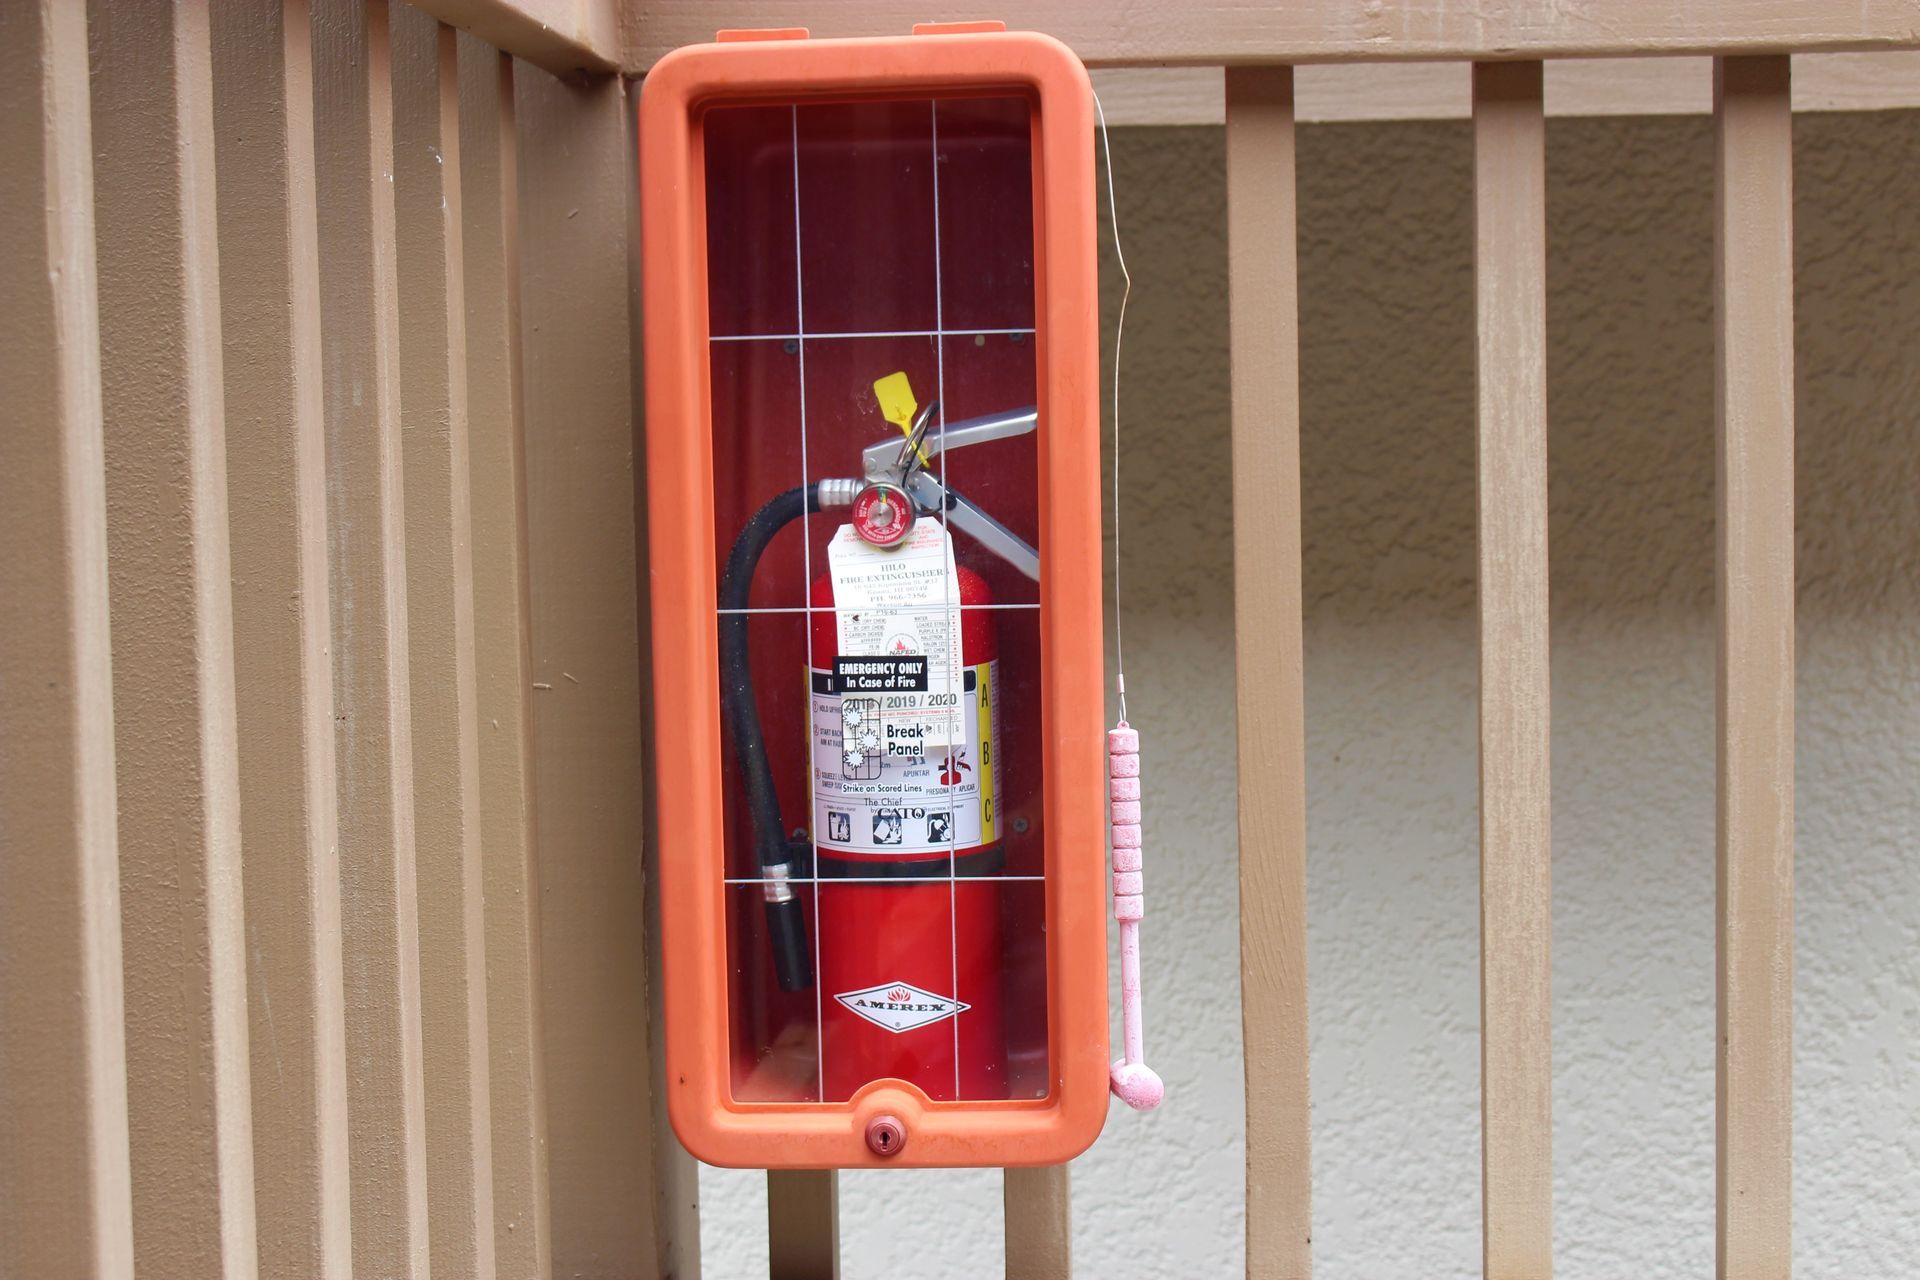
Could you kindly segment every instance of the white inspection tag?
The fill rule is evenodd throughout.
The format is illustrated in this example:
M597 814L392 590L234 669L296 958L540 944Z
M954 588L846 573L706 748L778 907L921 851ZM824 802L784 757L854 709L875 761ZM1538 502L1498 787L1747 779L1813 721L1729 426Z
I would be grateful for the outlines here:
M915 759L966 745L959 585L950 533L936 520L922 520L899 547L884 550L861 539L851 525L841 525L827 549L834 594L839 656L834 660L833 692L878 701L880 718L878 752L892 759Z

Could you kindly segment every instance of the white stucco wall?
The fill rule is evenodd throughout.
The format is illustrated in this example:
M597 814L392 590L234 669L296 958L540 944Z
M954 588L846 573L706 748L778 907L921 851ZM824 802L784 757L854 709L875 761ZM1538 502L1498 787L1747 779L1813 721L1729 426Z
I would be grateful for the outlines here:
M1300 149L1315 1259L1320 1274L1376 1280L1477 1276L1479 1252L1471 139L1465 123L1306 127ZM1694 119L1555 121L1549 131L1554 750L1555 1214L1558 1269L1584 1280L1710 1275L1713 1255L1713 448L1710 126ZM1815 1278L1920 1275L1920 349L1920 113L1803 117L1797 122L1800 556L1795 1230L1799 1274ZM1137 287L1128 325L1124 469L1130 703L1147 748L1150 910L1146 961L1152 1060L1170 1082L1169 1105L1147 1118L1116 1108L1103 1140L1073 1168L1077 1273L1117 1279L1241 1274L1242 1081L1238 1014L1223 161L1219 130L1125 130L1114 137L1121 216ZM933 1280L1001 1274L998 1173L846 1174L841 1224L847 1277ZM763 1177L702 1170L705 1274L718 1280L765 1275Z

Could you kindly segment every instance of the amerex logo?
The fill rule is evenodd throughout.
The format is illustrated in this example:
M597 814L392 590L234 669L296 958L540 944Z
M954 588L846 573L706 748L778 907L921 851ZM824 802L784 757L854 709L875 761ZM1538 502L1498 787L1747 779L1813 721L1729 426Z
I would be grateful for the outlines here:
M894 1033L901 1033L942 1021L970 1008L968 1004L924 990L910 984L896 982L879 984L870 988L834 995L836 1000L859 1016Z

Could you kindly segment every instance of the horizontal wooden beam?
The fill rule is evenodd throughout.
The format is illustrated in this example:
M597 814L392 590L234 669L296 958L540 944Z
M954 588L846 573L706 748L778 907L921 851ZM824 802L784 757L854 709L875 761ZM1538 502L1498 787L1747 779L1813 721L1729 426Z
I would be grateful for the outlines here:
M1300 68L1296 77L1296 119L1302 123L1468 118L1471 113L1470 64L1465 62L1323 65ZM1548 62L1545 68L1545 110L1548 117L1707 115L1712 109L1712 64L1706 57L1648 57ZM1792 107L1797 112L1888 110L1920 108L1920 50L1888 52L1803 54L1793 57ZM1224 118L1223 79L1218 67L1108 69L1093 72L1093 82L1111 125L1220 125Z
M603 73L621 69L620 18L623 0L411 0L413 7L564 79L584 73Z
M1752 49L1855 50L1806 54L1795 58L1794 110L1862 110L1920 107L1920 6L1909 0L1879 0L1855 21L1814 22L1789 0L1731 6L1738 14L1693 18L1650 10L1629 28L1595 33L1573 18L1535 15L1421 17L1419 4L1404 0L1362 29L1346 14L1336 21L1319 7L1218 0L1174 18L1150 11L1113 21L1086 0L1041 0L1020 24L1066 39L1093 68L1117 69L1095 79L1113 124L1219 124L1224 116L1219 65L1253 62L1334 63L1303 69L1297 81L1296 119L1301 122L1469 117L1468 60L1531 56L1570 58L1547 68L1547 115L1704 114L1710 110L1709 52ZM418 8L561 78L618 70L638 76L673 47L710 40L719 28L807 24L817 36L901 34L926 15L900 0L845 5L825 13L788 0L749 5L672 0L653 6L634 0L418 0Z
M940 14L948 20L1005 16L1022 28L1048 32L1071 46L1090 67L1195 66L1294 63L1526 59L1920 48L1920 17L1912 0L1866 0L1855 6L1818 5L1799 0L1738 0L1708 6L1667 0L1630 5L1449 4L1442 0L1385 0L1365 6L1341 0L1196 0L1192 3L1116 6L1084 0L1029 0L1015 13L976 1ZM907 33L929 14L924 0L875 0L831 6L812 0L758 0L754 3L711 3L706 0L626 0L624 70L641 74L673 47L712 39L716 29L808 26L816 37ZM442 14L448 7L485 10L587 7L588 0L572 5L436 0L423 6Z

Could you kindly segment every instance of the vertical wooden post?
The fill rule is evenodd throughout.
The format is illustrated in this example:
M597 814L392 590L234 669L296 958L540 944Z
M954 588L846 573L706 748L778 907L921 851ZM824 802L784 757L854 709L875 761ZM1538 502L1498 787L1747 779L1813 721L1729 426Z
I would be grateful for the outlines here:
M0 6L0 277L0 398L10 418L0 437L0 752L0 1024L0 1144L0 1275L113 1280L133 1272L107 559L87 29L84 7L52 0Z
M1789 59L1779 56L1718 60L1715 71L1716 244L1718 467L1717 591L1719 637L1717 807L1717 1271L1724 1280L1782 1280L1791 1274L1791 1084L1793 961L1794 753L1794 406L1792 164Z
M218 201L237 700L248 938L256 1195L261 1273L296 1280L345 1280L351 1268L345 1041L328 575L310 20L305 0L260 0L216 6L212 23L215 114L220 121Z
M636 237L629 94L617 77L567 85L523 64L516 69L529 586L532 603L535 823L540 856L541 1005L547 1085L553 1272L658 1275L665 1239L659 1214L667 1192L657 1175L656 1151L674 1140L653 1126L654 1066L649 1050L639 599L645 582L636 554L635 344L628 254Z
M768 1173L769 1280L839 1280L839 1251L837 1173L831 1170L775 1170Z
M122 919L136 1271L144 1277L252 1277L256 1266L245 946L215 198L213 107L207 5L193 2L162 6L90 5L95 166Z
M390 46L386 0L315 0L314 21L316 163L331 589L347 1048L354 1273L421 1280L428 1269L426 1150L407 634L406 545L402 488Z
M1307 1027L1305 778L1293 77L1291 68L1229 68L1225 74L1229 245L1242 1016L1246 1091L1247 1275L1258 1280L1304 1280L1311 1272L1311 1157Z
M1003 1213L1005 1228L1005 1273L1009 1280L1071 1280L1071 1178L1069 1165L1046 1167L1005 1169L1003 1187Z
M1534 1280L1551 1275L1551 1036L1550 725L1545 304L1545 134L1540 63L1477 64L1474 69L1476 260L1478 335L1478 591L1480 646L1481 988L1484 1270L1489 1280Z
M461 187L456 32L408 5L392 15L395 202L406 558L407 638L411 705L430 1253L434 1273L491 1280L495 1264L478 762Z
M540 1049L538 869L533 838L530 650L520 363L518 201L512 59L463 33L459 49L462 242L464 252L475 655L479 735L480 830L485 913L496 1264L500 1275L526 1280L551 1275L544 1070Z

